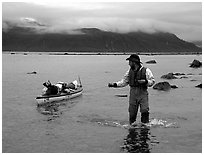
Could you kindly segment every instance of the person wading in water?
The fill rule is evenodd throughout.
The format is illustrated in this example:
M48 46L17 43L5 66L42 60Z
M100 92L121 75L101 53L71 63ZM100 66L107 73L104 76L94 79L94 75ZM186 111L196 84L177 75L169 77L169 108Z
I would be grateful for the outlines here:
M130 125L134 125L136 122L137 115L138 109L140 106L141 118L141 122L144 123L149 123L149 110L148 93L147 88L152 86L155 82L153 75L150 69L142 66L141 63L140 58L137 54L133 54L125 60L129 60L129 65L130 67L123 77L123 79L117 82L111 83L108 84L108 87L112 87L116 88L123 87L127 86L129 83L130 88L129 105L128 112L129 110L129 121Z

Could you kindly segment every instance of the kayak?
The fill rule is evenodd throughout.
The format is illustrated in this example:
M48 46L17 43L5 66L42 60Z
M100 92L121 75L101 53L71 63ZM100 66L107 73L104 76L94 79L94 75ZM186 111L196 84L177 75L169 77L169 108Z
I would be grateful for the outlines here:
M83 90L82 86L80 87L79 87L76 89L69 89L69 92L65 92L55 95L41 95L37 97L36 98L37 104L38 106L43 105L47 103L57 102L65 100L68 100L79 96L82 95Z

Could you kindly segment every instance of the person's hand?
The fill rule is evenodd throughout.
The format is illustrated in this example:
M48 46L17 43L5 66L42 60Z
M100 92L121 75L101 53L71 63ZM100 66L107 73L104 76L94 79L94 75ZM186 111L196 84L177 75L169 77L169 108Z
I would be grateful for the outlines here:
M117 87L117 84L115 83L108 83L108 87Z
M146 83L146 80L144 79L140 79L142 80L138 80L137 79L138 83L142 84Z

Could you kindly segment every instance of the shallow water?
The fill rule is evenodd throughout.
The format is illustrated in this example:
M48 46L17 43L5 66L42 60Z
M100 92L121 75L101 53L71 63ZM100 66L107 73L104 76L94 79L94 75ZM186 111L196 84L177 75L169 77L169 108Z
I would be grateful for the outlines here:
M113 89L107 87L107 83L120 80L128 68L128 62L124 60L127 56L123 55L119 56L75 55L71 56L43 55L31 54L26 55L18 54L19 55L2 54L2 152L12 152L38 153L42 152L53 153L57 152L61 153L88 152L108 153L115 152L156 152L181 153L202 152L202 89L194 87L202 82L202 68L194 69L187 66L195 59L201 60L202 57L198 55L170 55L140 56L145 65L151 69L157 82L164 81L161 76L170 72L178 72L187 74L193 73L186 78L171 80L165 80L172 84L178 85L179 89L173 89L167 92L157 91L149 87L150 113L150 119L152 124L147 128L136 128L134 129L127 127L128 121L128 104L129 88ZM83 95L70 101L65 101L45 107L37 107L35 97L41 93L43 87L42 83L48 80L54 83L60 81L71 82L77 78L80 76L84 89ZM145 62L154 58L158 64L145 64ZM33 71L37 71L37 74L26 74ZM140 115L136 121L140 122ZM45 111L51 111L47 114Z

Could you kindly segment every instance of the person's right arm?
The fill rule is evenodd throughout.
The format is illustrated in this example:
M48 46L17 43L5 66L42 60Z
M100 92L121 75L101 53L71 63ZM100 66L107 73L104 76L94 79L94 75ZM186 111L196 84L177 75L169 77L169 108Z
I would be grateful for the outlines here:
M107 85L110 87L124 87L128 85L129 83L129 69L125 74L123 78L119 81L118 82L110 83Z

